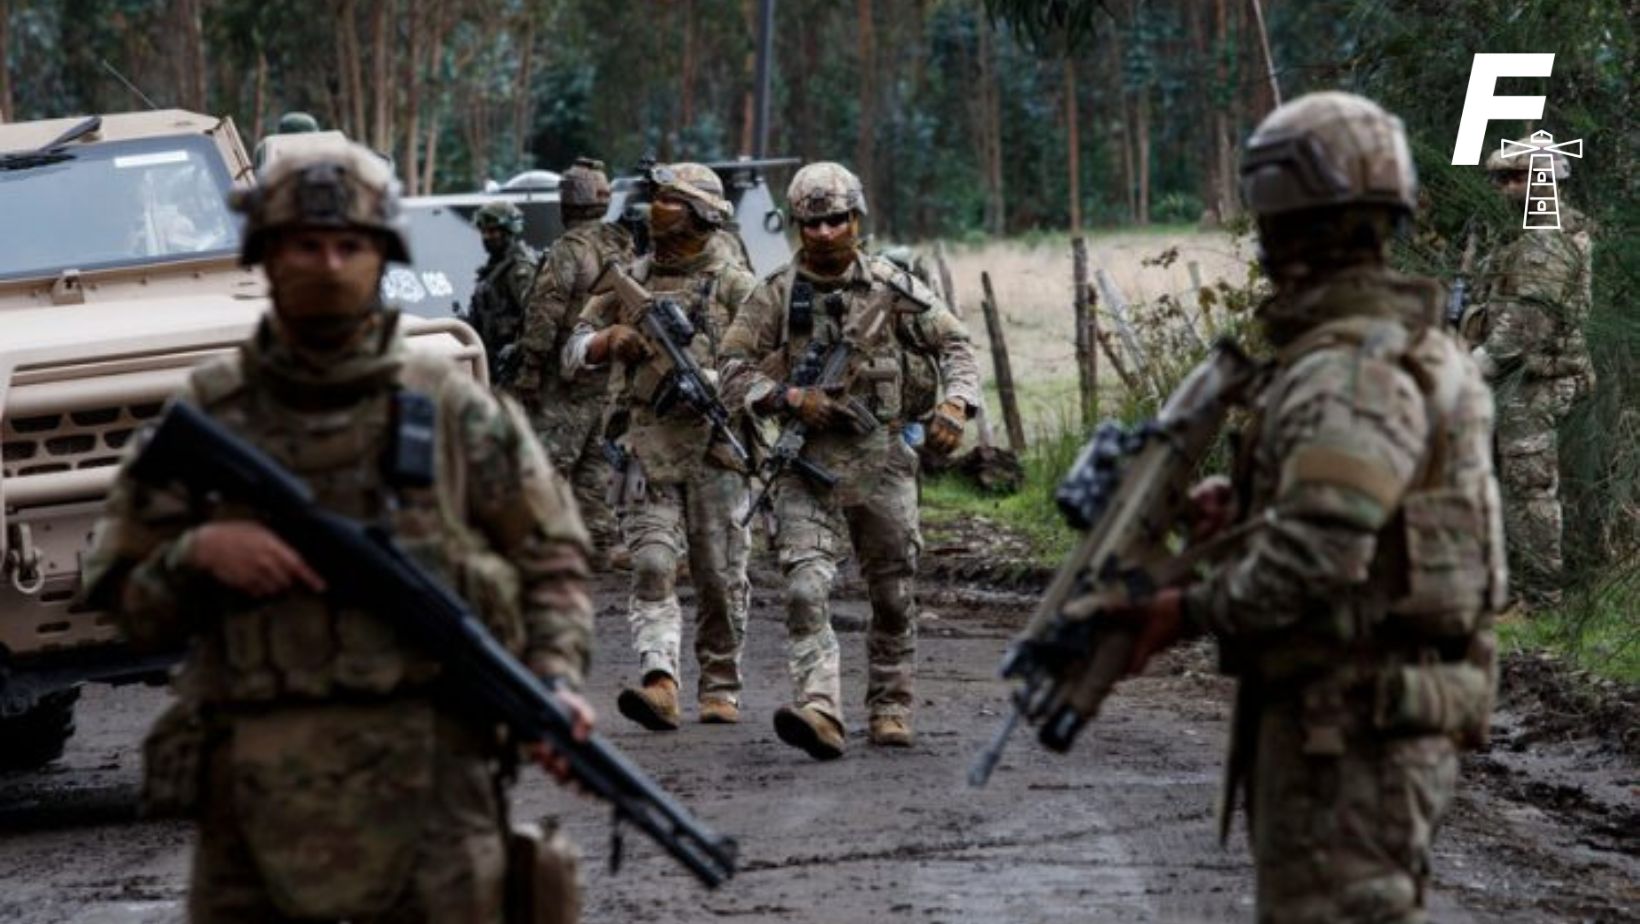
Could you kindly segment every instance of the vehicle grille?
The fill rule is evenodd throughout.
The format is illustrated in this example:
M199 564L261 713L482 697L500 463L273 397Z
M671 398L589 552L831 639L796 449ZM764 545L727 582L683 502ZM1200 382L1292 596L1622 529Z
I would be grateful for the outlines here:
M157 401L6 418L0 425L0 469L7 478L111 466L119 463L123 448L139 426L159 416L164 404Z

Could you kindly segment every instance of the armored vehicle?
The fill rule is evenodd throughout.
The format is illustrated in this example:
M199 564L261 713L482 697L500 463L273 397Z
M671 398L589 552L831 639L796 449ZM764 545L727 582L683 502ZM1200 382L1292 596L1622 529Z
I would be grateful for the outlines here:
M254 182L251 161L231 120L171 110L0 125L0 369L0 768L33 768L58 757L73 728L73 706L84 682L161 681L177 653L135 653L123 643L108 615L76 605L81 557L123 449L142 424L154 418L194 364L234 349L266 309L266 283L259 270L238 265L240 228L224 202L232 187ZM412 346L457 357L481 380L486 374L482 348L472 330L453 318L405 318Z

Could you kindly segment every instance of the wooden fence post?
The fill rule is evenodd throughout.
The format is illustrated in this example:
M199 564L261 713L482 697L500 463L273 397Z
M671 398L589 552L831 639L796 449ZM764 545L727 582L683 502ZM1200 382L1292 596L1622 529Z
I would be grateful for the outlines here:
M1085 238L1076 235L1071 242L1073 253L1073 315L1075 352L1078 374L1081 420L1084 431L1090 431L1096 424L1097 406L1094 358L1097 354L1091 336L1087 252Z
M982 302L992 354L993 364L1011 450L1018 456L1024 456L1026 445L1022 421L1019 412L1010 361L1007 351L999 311L989 273L983 271L981 278L984 296Z

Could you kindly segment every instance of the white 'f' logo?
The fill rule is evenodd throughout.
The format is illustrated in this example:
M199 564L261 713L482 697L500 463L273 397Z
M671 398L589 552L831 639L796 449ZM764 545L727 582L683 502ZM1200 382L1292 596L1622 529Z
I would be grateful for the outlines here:
M1494 96L1496 81L1500 76L1548 77L1552 71L1555 53L1530 53L1498 54L1476 53L1473 60L1472 71L1451 164L1456 165L1475 165L1479 163L1488 121L1494 120L1536 120L1542 117L1545 100L1543 96Z

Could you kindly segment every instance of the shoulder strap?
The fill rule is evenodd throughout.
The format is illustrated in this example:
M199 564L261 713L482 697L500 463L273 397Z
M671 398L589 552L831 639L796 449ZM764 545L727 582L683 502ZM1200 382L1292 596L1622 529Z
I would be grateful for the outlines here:
M190 386L201 407L208 408L218 404L243 390L246 383L243 352L237 350L229 355L216 358L193 369L190 375Z

